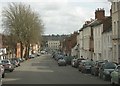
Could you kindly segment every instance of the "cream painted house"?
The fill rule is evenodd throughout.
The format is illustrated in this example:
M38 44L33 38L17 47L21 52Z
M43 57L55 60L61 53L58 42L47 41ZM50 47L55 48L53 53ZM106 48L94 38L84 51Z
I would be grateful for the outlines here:
M112 29L112 23L111 16L107 17L104 18L106 19L101 20L97 20L95 21L93 27L92 25L93 31L94 45L94 57L93 55L94 60L107 60L112 61L112 55L111 52L112 54L112 50L111 47L112 49L111 43L112 45L112 39L111 41L112 37L112 32L111 27Z
M108 29L104 31L103 30L102 37L102 56L103 60L107 60L112 62L113 61L112 50L112 27Z
M112 32L113 36L113 61L116 62L120 63L120 1L118 2L112 2L112 26L113 34Z
M48 48L52 50L58 50L60 47L60 41L54 40L49 40L47 44L48 44Z
M91 50L91 43L92 33L92 29L90 25L91 24L86 24L88 25L84 27L83 30L83 57L87 59L88 57L88 59L92 59L93 57L93 52Z
M103 24L101 24L99 25L91 27L93 28L93 32L94 46L94 52L93 59L96 60L102 60L102 34L103 28Z

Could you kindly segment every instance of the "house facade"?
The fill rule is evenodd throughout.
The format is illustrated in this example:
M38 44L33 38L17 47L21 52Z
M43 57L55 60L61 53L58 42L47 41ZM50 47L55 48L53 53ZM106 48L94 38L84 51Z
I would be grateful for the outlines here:
M92 29L90 25L89 26L90 22L87 22L85 25L87 26L83 27L83 57L87 59L88 57L88 59L92 59L93 57L93 52L91 50L91 45L92 41L91 43L92 39L91 41L92 36L92 32L93 34Z
M79 35L79 55L81 58L84 54L83 53L83 30L80 30L79 33L78 37Z
M112 50L112 28L110 28L108 29L104 31L103 30L102 37L102 57L104 60L113 61Z
M94 46L94 52L93 59L96 60L102 60L102 36L103 24L101 24L99 25L91 27L93 28L93 32Z
M120 63L120 1L118 2L112 2L112 32L113 30L112 35L113 35L112 37L113 45L112 43L113 51L113 58L114 56L113 61Z
M0 34L0 47L1 49L3 44L2 39L2 34Z
M60 46L60 41L58 40L48 40L48 44L47 42L48 46L48 48L52 50L59 50Z

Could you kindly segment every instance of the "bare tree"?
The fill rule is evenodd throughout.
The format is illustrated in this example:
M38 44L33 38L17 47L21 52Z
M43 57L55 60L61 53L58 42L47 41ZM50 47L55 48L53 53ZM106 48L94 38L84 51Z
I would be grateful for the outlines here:
M41 22L41 17L35 12L30 8L30 5L28 6L21 3L9 3L8 6L8 8L4 8L2 12L4 13L2 13L3 15L3 25L5 28L4 30L6 34L11 35L9 36L13 38L15 43L19 43L18 42L22 44L22 46L25 45L26 49L26 57L28 57L30 46L28 46L32 43L35 43L40 42L41 36L41 35L43 32L44 27L42 21ZM22 53L21 54L22 56Z

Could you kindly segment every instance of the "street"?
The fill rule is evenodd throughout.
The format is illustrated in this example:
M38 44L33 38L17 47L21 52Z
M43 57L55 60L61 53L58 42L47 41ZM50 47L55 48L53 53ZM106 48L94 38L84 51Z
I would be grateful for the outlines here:
M60 68L57 64L57 60L56 62L52 57L51 59L50 55L43 55L39 57L37 57L33 59L28 60L22 63L21 62L21 66L17 68L11 73L7 73L5 78L3 80L3 84L110 84L110 82L108 81L103 81L103 80L98 78L98 77L90 75L91 74L84 74L79 72L78 69L74 68L69 65L65 66L60 66Z

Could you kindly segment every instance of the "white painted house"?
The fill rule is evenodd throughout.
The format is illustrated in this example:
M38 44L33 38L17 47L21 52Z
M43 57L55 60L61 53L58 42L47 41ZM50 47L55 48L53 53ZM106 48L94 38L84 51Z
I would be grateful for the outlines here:
M111 47L112 43L112 37L111 39L112 33L112 29L111 31L112 25L112 21L110 16L109 17L105 17L103 20L96 20L93 26L92 25L93 31L94 45L94 57L93 55L94 60L107 60L112 61L112 45Z
M91 27L93 28L93 32L94 44L94 52L93 59L96 60L102 60L102 34L103 28L103 24L101 24L99 25Z
M102 36L102 56L103 60L107 60L112 62L113 61L112 50L112 27L110 28L106 29L108 30L103 31Z
M88 24L91 22L86 23L86 25L87 26L83 27L83 57L87 59L88 57L88 59L92 59L93 57L93 52L91 50L91 43L92 33L92 29L90 25Z

